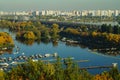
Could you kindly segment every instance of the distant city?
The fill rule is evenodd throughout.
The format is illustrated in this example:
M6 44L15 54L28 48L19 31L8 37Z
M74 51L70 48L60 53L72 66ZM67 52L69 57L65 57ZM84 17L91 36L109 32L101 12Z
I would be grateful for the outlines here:
M59 11L53 10L44 10L42 11L22 11L10 12L0 11L0 16L5 15L13 15L20 16L18 15L32 16L52 16L50 15L55 16L109 16L107 17L115 16L119 16L120 14L120 10L89 10L75 11L77 10L69 11L61 11L57 10Z

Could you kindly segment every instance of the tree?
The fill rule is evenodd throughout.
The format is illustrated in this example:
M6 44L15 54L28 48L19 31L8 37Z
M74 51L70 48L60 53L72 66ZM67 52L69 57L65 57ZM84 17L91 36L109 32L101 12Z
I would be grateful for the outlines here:
M95 37L99 34L96 32L92 32L92 36Z
M117 25L116 24L113 28L113 33L115 34L119 34L120 33L119 30L119 26Z
M107 28L108 28L107 31L108 33L112 33L113 31L113 29L110 23Z
M27 40L32 39L34 40L35 38L35 36L33 32L32 31L28 31L24 33L23 38L25 39L29 39Z
M45 40L50 39L49 29L44 29L41 33L42 40L43 39L47 39Z
M71 28L67 28L65 31L66 33L75 35L79 35L80 33L77 29Z
M40 39L41 37L41 32L39 30L35 30L33 31L36 37L36 39Z
M10 46L14 46L14 42L12 38L8 33L4 32L0 32L0 44L2 47L7 46L7 47Z
M114 80L119 80L120 78L120 74L118 68L113 68L109 71L110 77L111 75Z
M88 29L87 26L83 25L82 27L81 25L81 28L83 32L87 32Z
M59 29L59 25L58 24L54 24L52 25L51 34L53 39L59 38L58 37Z
M4 77L4 72L0 70L0 80L5 80Z
M107 32L107 24L103 24L101 27L101 32Z
M41 27L41 25L40 21L35 21L34 24L35 27Z

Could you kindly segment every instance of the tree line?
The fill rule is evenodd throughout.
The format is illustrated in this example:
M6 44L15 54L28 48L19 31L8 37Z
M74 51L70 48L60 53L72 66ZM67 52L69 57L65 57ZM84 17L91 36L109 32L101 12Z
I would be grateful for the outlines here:
M101 25L101 27L91 26L87 27L86 25L80 25L80 26L75 28L69 27L65 28L63 27L59 27L59 25L55 23L50 26L46 25L40 23L40 21L24 21L18 22L2 20L0 22L0 27L3 28L7 28L11 31L15 31L16 33L16 39L22 41L22 42L27 44L32 45L34 41L37 41L39 43L40 40L47 42L51 41L55 41L59 40L63 37L67 37L65 38L70 39L76 40L81 44L85 45L91 48L112 48L112 47L116 48L117 51L115 51L119 53L119 49L120 39L120 27L117 25L113 26L105 24Z

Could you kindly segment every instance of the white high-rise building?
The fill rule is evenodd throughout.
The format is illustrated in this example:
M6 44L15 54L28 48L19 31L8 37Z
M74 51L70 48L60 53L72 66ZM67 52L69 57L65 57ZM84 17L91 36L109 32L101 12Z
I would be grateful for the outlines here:
M82 16L87 16L88 15L88 11L86 10L84 10L81 12Z
M95 16L101 16L101 10L96 10L95 12Z
M108 10L108 15L106 15L110 17L114 15L114 11L112 10Z
M40 14L40 12L39 11L36 11L32 12L32 15L35 16L39 16Z
M95 16L95 11L93 10L89 10L88 13L89 16Z
M108 11L104 10L101 10L101 16L107 16L108 15Z
M119 15L119 11L117 10L115 10L115 16L118 16Z
M46 11L44 9L42 12L41 10L41 15L46 15Z
M3 15L5 13L2 11L0 11L0 15Z

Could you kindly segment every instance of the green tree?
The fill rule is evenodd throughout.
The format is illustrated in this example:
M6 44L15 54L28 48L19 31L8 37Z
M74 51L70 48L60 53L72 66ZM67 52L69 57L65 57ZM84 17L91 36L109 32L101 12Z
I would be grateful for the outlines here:
M35 21L34 24L35 27L41 27L42 23L41 25L40 21Z
M32 39L34 40L35 38L35 36L33 32L32 31L28 31L24 33L23 38L25 39L29 39L27 40Z
M110 76L112 76L113 80L119 80L120 78L120 74L118 68L112 68L109 72Z
M101 27L101 32L107 32L107 24L103 24Z
M55 67L55 75L54 76L56 80L64 80L64 71L62 67L61 58L59 57L57 57L57 60L54 65Z
M83 32L87 32L88 28L87 30L87 26L83 25L82 27L81 25L81 28Z
M120 33L119 30L119 26L117 25L116 24L113 28L113 33L115 34L119 34Z
M58 24L54 24L52 25L51 34L53 39L54 39L58 38L59 34L58 36L59 30L59 25Z
M41 33L42 40L43 39L49 40L50 38L50 36L49 29L44 29Z
M0 80L5 80L4 78L4 74L5 75L3 71L0 70Z
M107 31L108 33L112 33L113 31L113 29L110 23L108 26L108 30Z

